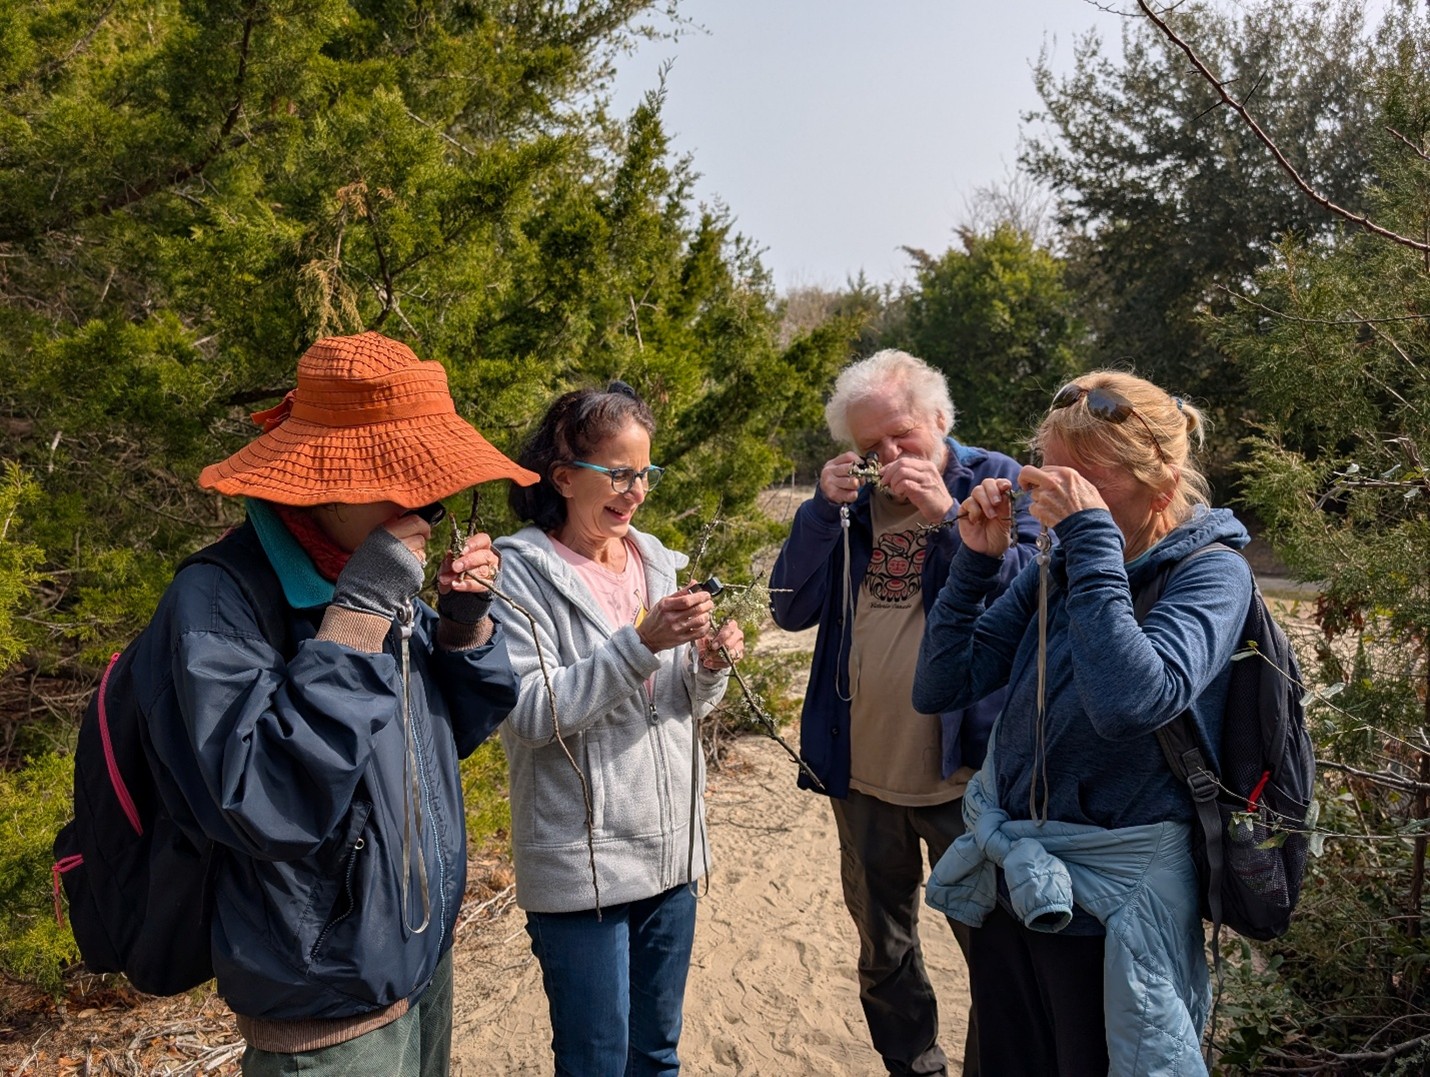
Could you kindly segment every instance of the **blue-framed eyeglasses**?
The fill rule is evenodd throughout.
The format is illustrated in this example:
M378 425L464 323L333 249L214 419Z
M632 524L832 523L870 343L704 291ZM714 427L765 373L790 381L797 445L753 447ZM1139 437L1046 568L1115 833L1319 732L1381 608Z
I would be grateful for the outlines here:
M664 473L664 468L652 465L639 469L628 467L619 467L611 468L582 461L569 461L570 465L603 473L609 477L614 492L623 494L631 491L638 480L643 480L647 490L653 489L658 483Z

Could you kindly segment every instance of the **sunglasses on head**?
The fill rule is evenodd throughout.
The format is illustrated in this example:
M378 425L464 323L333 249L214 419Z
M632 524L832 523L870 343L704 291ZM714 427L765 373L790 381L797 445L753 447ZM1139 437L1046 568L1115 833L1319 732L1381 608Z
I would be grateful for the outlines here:
M1075 382L1069 382L1056 393L1050 405L1050 411L1065 409L1083 400L1087 411L1096 418L1117 425L1124 423L1129 417L1135 417L1146 431L1163 466L1171 466L1157 436L1145 419L1136 410L1131 403L1114 390L1096 387L1089 388Z

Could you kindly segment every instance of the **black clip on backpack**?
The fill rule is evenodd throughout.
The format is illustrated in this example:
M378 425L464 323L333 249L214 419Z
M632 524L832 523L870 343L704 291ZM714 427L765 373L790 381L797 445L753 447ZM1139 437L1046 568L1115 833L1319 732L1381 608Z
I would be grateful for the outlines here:
M61 882L68 901L73 933L86 966L97 973L123 972L138 990L159 996L179 993L213 979L210 938L216 853L213 842L180 829L161 799L147 723L135 695L132 667L137 640L113 657L82 718L75 754L74 819L59 832L54 844L56 910ZM282 587L249 522L183 561L178 571L199 562L220 566L238 583L254 611L265 640L288 656L289 642Z

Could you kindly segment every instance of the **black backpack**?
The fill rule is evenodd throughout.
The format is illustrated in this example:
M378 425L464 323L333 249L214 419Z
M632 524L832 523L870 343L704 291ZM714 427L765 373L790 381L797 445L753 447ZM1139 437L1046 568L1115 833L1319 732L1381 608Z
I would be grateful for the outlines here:
M173 995L213 979L210 940L217 849L211 840L181 828L162 802L147 721L135 696L132 666L138 639L113 657L82 718L74 759L74 818L59 831L54 844L55 899L58 912L61 881L69 904L71 927L85 965L94 972L123 972L137 989L155 995ZM183 561L178 571L196 562L219 565L240 585L268 642L288 655L289 639L282 588L250 522Z
M1158 731L1158 739L1173 773L1188 785L1198 814L1192 844L1201 888L1203 918L1213 924L1213 951L1219 964L1219 931L1223 923L1245 937L1265 941L1285 934L1301 890L1310 841L1306 824L1314 790L1314 750L1305 724L1300 669L1285 633L1271 615L1253 577L1254 590L1232 666L1223 720L1220 750L1221 774L1213 772L1189 714L1182 714ZM1199 549L1180 562L1169 562L1134 596L1134 612L1140 624L1162 592L1167 580L1180 564L1210 550L1231 548L1218 543Z

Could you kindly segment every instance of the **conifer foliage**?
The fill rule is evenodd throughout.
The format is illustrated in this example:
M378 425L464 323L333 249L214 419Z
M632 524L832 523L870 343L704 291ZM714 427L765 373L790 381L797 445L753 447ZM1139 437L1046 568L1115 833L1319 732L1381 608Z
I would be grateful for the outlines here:
M669 475L641 522L679 547L715 512L727 521L703 566L729 573L760 536L749 506L782 463L769 432L810 417L848 342L831 333L778 343L769 277L726 213L692 205L690 163L669 153L658 85L630 115L613 116L606 95L614 63L637 38L681 26L672 0L21 0L0 6L0 459L8 466L0 508L0 663L0 743L9 769L63 741L96 661L129 637L150 611L174 564L232 522L237 508L196 490L196 472L254 436L247 417L290 388L296 356L319 335L377 329L446 364L460 412L508 451L558 390L623 377L651 401L660 425L653 451ZM493 531L505 524L491 495L483 508Z

